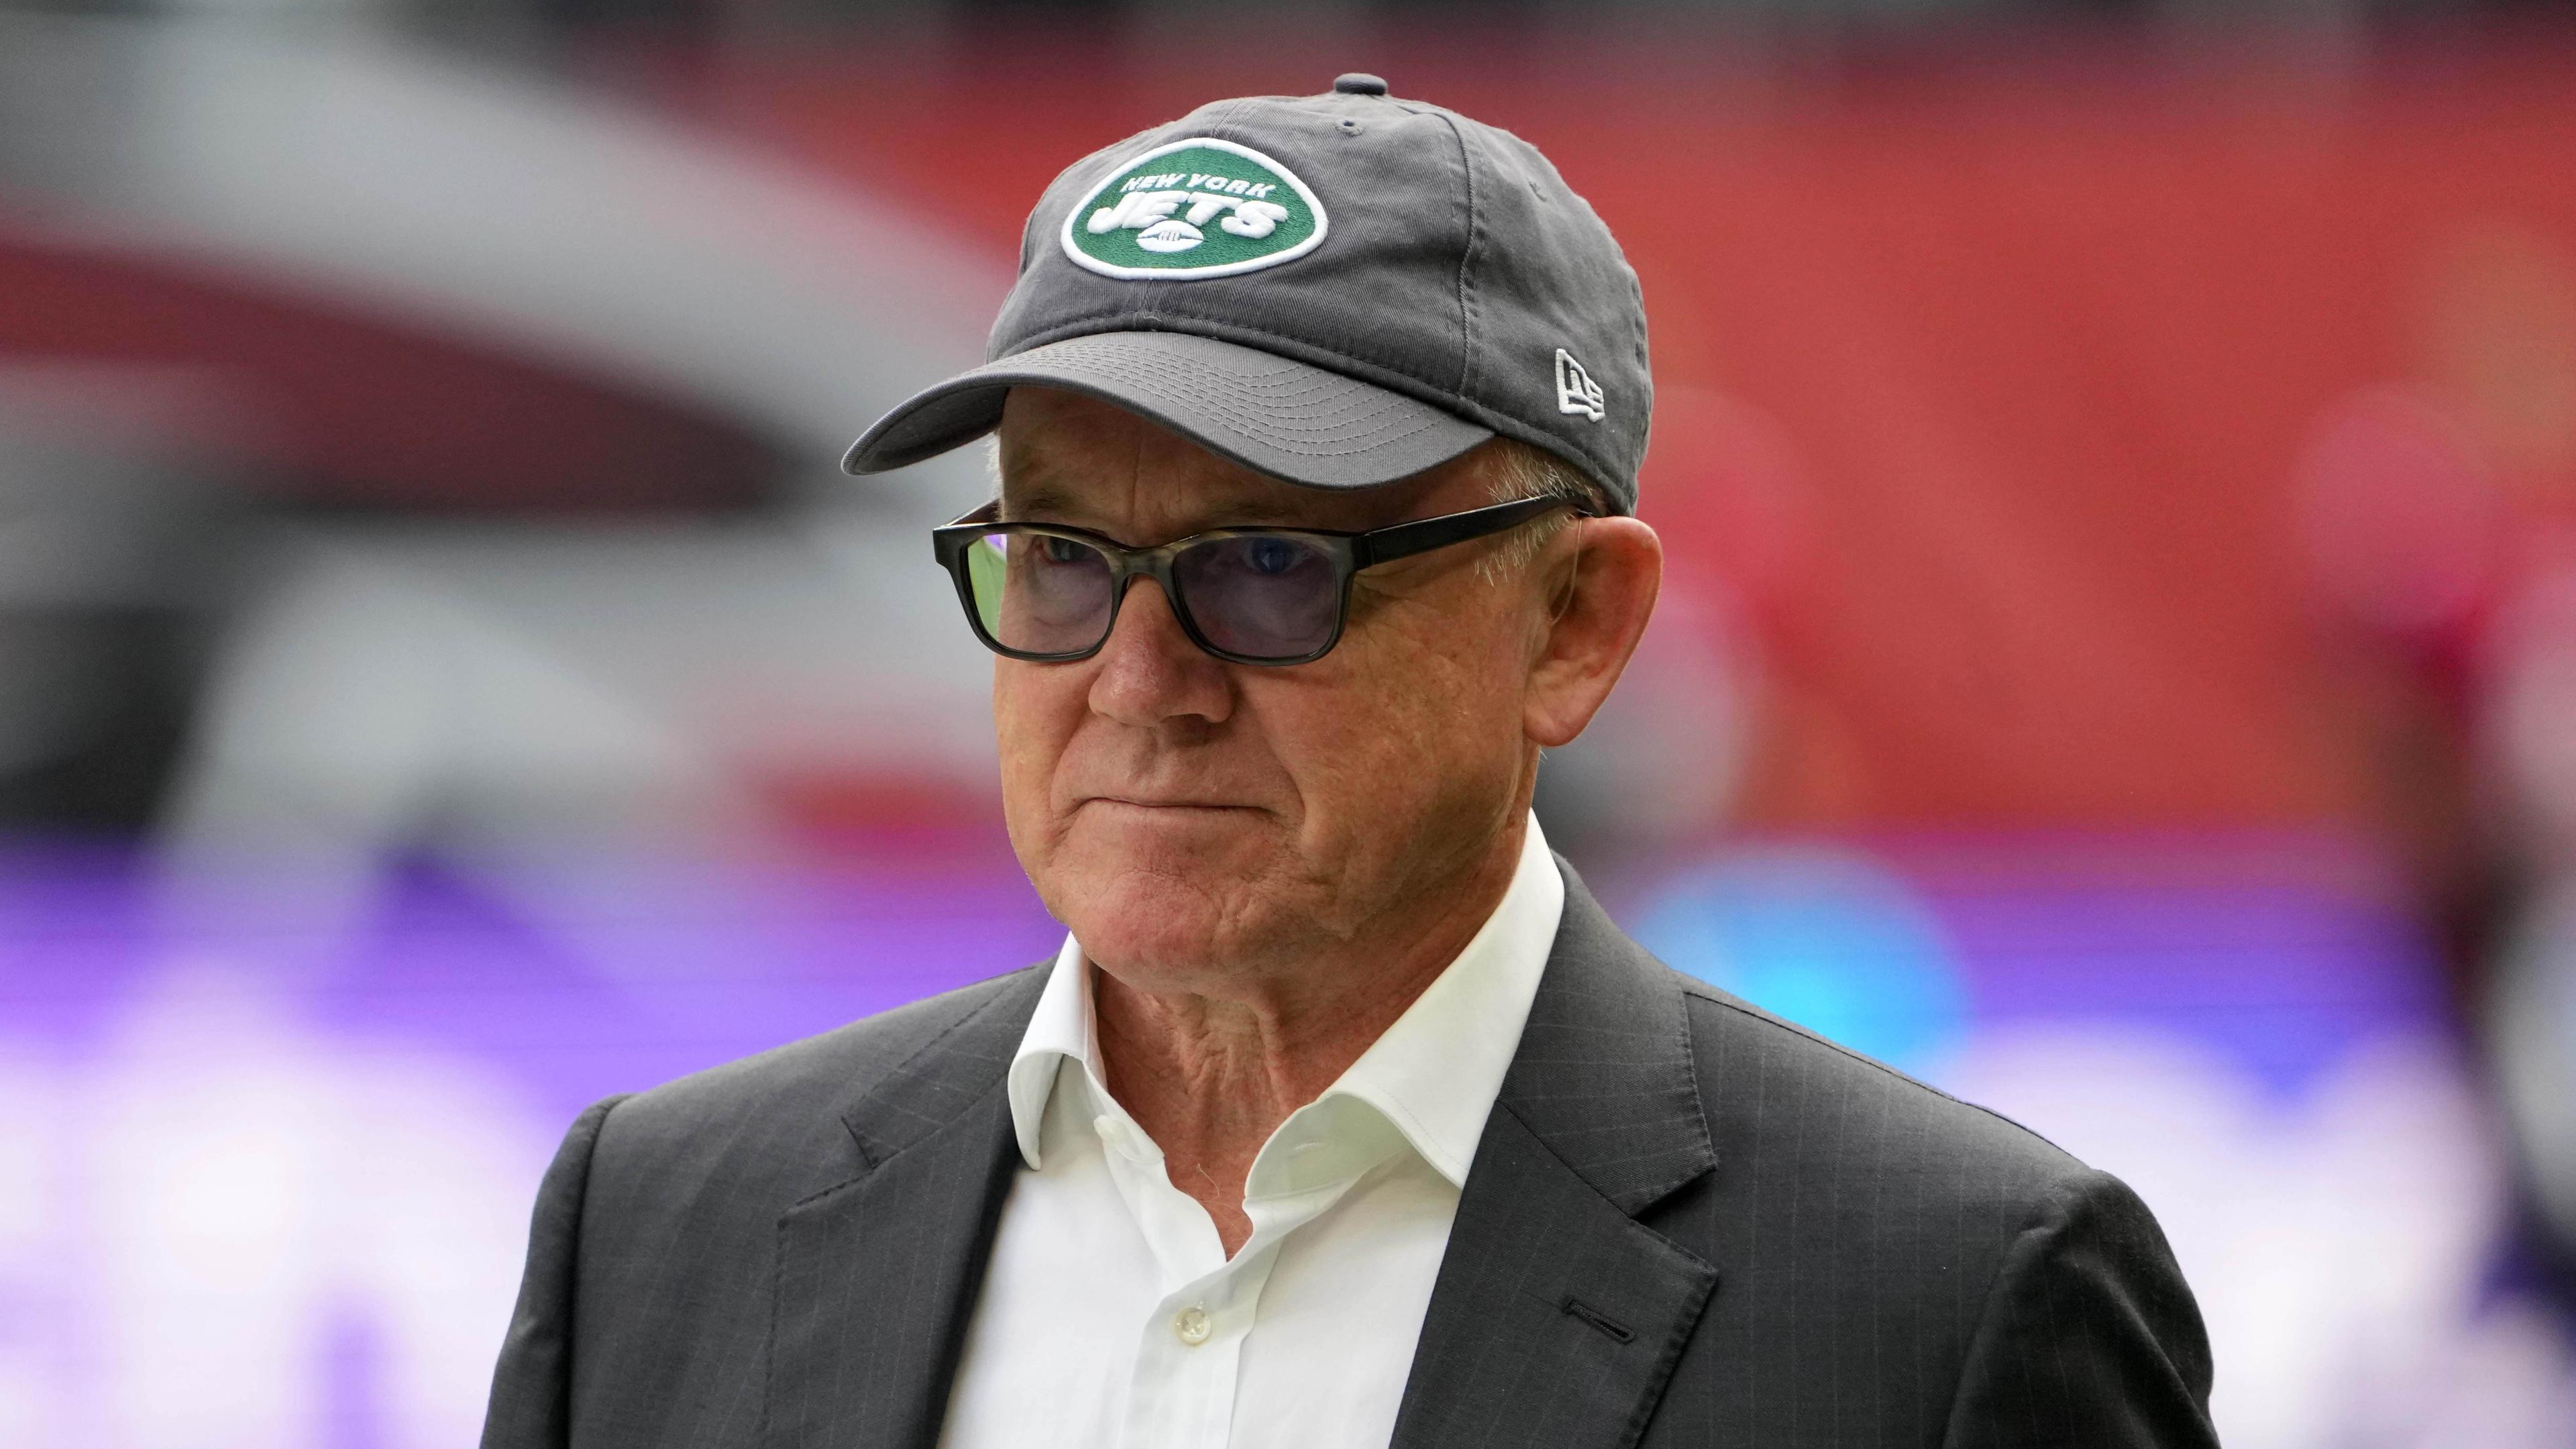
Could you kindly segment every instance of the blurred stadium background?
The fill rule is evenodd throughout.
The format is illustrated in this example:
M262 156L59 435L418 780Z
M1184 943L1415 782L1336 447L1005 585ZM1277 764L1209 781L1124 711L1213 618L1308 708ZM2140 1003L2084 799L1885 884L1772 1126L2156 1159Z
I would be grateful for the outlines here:
M924 532L982 495L977 458L856 483L833 461L876 410L977 356L1030 199L1068 159L1218 94L1316 91L1350 68L1513 128L1545 148L1618 230L1646 283L1661 393L1644 503L1678 565L1646 652L1595 731L1545 767L1542 816L1623 920L1670 960L2017 1118L2133 1181L2164 1218L2211 1322L2222 1433L2238 1449L2576 1445L2576 29L2555 6L2388 0L1772 0L1266 7L807 0L214 0L0 10L0 1445L348 1448L470 1443L544 1159L578 1107L1037 957L1054 938L998 832L980 652L929 559Z

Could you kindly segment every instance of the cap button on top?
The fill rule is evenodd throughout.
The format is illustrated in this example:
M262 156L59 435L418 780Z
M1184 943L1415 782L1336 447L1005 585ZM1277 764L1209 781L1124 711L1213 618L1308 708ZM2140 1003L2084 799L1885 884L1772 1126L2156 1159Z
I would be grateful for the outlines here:
M1353 72L1341 75L1334 82L1333 91L1343 94L1382 96L1388 94L1388 83L1382 78L1373 74Z

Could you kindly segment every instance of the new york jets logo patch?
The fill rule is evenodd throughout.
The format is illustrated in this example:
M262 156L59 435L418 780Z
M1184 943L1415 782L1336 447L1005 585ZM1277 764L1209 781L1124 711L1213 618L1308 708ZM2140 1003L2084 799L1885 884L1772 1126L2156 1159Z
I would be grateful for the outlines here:
M1300 179L1273 158L1230 141L1201 137L1167 144L1124 162L1065 217L1061 246L1072 261L1096 273L1122 279L1180 280L1234 275L1284 263L1311 251L1325 239L1328 220L1319 199Z

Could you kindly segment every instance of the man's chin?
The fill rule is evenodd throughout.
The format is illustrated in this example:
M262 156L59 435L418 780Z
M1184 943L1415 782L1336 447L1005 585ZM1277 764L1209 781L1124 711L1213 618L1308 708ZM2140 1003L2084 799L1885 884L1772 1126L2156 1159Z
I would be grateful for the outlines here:
M1228 939L1250 927L1260 936L1272 934L1248 918L1265 914L1258 906L1274 897L1278 842L1266 828L1273 818L1255 811L1086 810L1061 839L1041 891L1095 958L1201 966L1232 955Z
M1160 876L1125 875L1085 894L1081 908L1070 913L1066 923L1091 961L1136 986L1154 990L1191 989L1191 979L1236 963L1246 934L1266 941L1277 934L1241 917L1224 896L1208 893L1203 882Z

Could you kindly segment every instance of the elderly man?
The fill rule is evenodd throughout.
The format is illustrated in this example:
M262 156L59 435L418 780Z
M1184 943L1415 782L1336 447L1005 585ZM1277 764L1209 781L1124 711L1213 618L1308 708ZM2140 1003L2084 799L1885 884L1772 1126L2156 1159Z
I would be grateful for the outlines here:
M1638 286L1604 225L1525 142L1352 74L1322 97L1225 100L1075 164L1038 203L987 365L903 404L852 449L853 472L895 467L998 431L999 500L934 534L973 634L992 650L1005 817L1020 862L1070 938L1049 962L584 1113L545 1180L484 1443L508 1446L1407 1446L2208 1445L2209 1354L2192 1300L2149 1213L2126 1189L2025 1132L1658 965L1616 928L1544 842L1529 807L1542 749L1574 739L1608 694L1647 622L1660 572L1656 535L1631 516L1651 397Z

